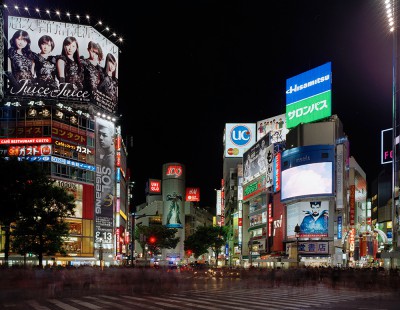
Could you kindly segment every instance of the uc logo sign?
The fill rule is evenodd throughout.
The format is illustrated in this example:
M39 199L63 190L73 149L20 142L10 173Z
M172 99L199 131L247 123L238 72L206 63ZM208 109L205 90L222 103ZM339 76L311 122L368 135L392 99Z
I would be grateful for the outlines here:
M231 133L230 135L231 141L235 144L239 146L245 146L250 141L251 137L251 133L250 129L246 126L242 125L237 125L231 129Z

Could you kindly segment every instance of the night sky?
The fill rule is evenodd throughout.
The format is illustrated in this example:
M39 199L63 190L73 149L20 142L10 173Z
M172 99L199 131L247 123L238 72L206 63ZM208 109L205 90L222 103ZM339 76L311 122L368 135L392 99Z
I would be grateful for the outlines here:
M119 83L119 105L122 116L122 132L129 146L129 164L132 180L136 183L134 197L135 205L145 201L145 183L150 178L161 179L163 163L176 162L186 165L187 187L201 187L201 206L215 207L215 188L219 188L222 176L223 132L226 123L249 123L285 113L285 91L287 79L328 62L332 62L332 113L337 114L350 141L350 152L367 175L367 181L371 182L382 168L380 161L380 131L392 127L392 37L389 31L382 0L315 0L235 1L231 0L132 1L127 9L128 1L108 1L49 1L31 1L30 8L69 10L72 14L91 14L93 26L100 19L126 41L120 45ZM9 4L25 4L29 1L4 1Z

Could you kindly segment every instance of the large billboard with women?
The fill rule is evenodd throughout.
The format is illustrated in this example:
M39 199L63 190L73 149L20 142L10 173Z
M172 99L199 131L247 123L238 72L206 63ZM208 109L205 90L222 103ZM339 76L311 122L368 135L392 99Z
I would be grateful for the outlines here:
M118 58L119 50L117 46L91 26L17 16L8 16L6 31L7 38L5 69L6 82L5 87L5 93L9 96L23 97L35 99L48 99L70 101L75 103L94 104L106 111L112 113L116 113L118 98Z

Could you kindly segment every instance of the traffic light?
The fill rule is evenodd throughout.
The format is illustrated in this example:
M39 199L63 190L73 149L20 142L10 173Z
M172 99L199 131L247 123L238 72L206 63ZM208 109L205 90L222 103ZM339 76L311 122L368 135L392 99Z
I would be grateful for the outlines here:
M154 244L156 242L156 238L154 236L150 236L149 238L149 242L150 244Z
M187 255L189 258L192 254L192 250L187 250Z

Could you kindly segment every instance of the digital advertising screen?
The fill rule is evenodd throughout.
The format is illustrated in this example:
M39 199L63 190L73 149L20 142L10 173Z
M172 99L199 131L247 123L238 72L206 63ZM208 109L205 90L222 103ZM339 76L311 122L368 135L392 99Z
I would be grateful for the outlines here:
M35 100L46 99L69 101L84 104L93 104L110 113L116 113L118 101L118 70L119 50L117 46L94 28L86 25L9 15L7 16L5 46L5 93L9 96L24 98L30 98Z
M306 146L285 150L282 154L281 179L281 200L284 201L305 197L322 196L332 196L334 192L333 172L334 166L334 146L330 145L314 145L312 146Z

